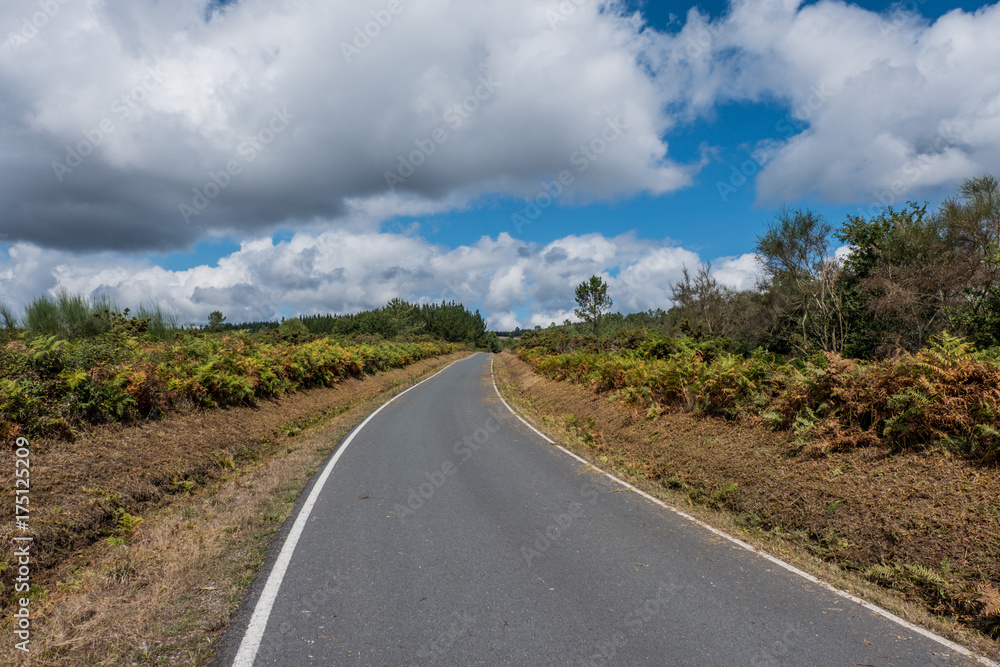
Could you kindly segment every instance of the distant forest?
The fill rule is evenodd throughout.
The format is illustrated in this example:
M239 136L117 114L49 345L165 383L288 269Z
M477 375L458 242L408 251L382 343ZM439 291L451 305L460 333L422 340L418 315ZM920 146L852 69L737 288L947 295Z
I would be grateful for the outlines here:
M330 314L301 316L277 322L263 321L236 324L222 323L214 328L219 331L236 330L256 332L268 329L277 329L284 333L300 332L315 335L349 336L368 335L388 339L428 336L448 342L466 343L476 348L500 351L500 345L496 333L487 330L485 321L478 310L471 312L461 304L453 301L436 304L413 304L395 297L384 307L355 314L341 315Z
M240 331L272 338L292 341L321 336L399 340L435 339L453 343L464 343L478 349L500 351L500 343L495 333L486 330L486 323L478 311L472 312L455 301L418 305L396 298L381 308L350 315L311 315L273 321L230 323L220 310L208 314L208 324L203 327L180 326L176 315L158 306L141 306L134 312L106 298L91 300L82 295L62 292L54 297L47 295L38 296L27 306L23 317L18 319L9 307L0 302L0 339L11 339L23 334L30 336L52 336L66 341L104 337L137 336L146 339L169 341L180 333L216 333Z

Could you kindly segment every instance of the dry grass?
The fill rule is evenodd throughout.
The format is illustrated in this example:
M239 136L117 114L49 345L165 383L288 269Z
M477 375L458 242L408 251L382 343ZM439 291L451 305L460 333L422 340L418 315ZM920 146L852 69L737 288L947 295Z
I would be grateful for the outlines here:
M412 384L416 378L468 354L464 352L420 362L409 367L359 379L350 379L333 388L315 390L263 406L172 417L146 428L96 428L74 443L34 442L39 465L33 472L40 484L32 502L40 510L33 520L40 535L58 535L60 525L76 527L82 533L61 541L72 546L65 554L37 540L49 567L32 573L33 582L42 585L34 615L30 662L33 666L161 664L210 665L214 644L265 559L270 539L281 525L308 479L347 431L391 395ZM130 532L110 523L105 512L115 506L145 519ZM103 488L104 493L82 491L80 481L85 488ZM95 462L84 466L89 451ZM5 645L7 657L17 653ZM1 630L11 638L10 627ZM173 471L180 479L164 475Z
M802 455L791 434L771 432L750 423L699 417L680 410L649 413L578 384L543 378L512 354L502 354L495 365L499 383L506 396L554 438L602 468L612 470L639 487L705 520L903 616L996 658L1000 656L1000 647L981 633L996 633L995 617L985 614L1000 576L1000 474L940 449L894 452L873 445L811 456ZM887 580L879 581L877 567L884 565L893 571Z

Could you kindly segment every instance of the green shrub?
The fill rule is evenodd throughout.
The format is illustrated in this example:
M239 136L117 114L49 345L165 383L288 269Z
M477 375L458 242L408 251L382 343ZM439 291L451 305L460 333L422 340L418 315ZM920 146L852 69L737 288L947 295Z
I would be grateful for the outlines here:
M583 384L598 392L611 392L622 401L657 412L666 406L734 419L759 419L768 429L792 429L799 444L831 448L875 444L898 448L918 447L936 443L986 462L1000 457L1000 365L994 353L982 354L962 339L944 333L935 337L918 353L866 364L825 352L788 362L758 350L747 356L726 352L727 344L649 336L631 336L628 340L639 341L635 349L616 354L582 349L591 347L552 332L528 332L515 353L543 376ZM567 346L570 352L553 352Z
M67 341L53 335L32 337L0 348L0 433L6 437L20 433L30 435L68 433L72 426L88 423L127 422L158 415L184 404L206 408L253 404L257 399L285 394L301 388L331 386L348 376L403 366L419 360L452 352L456 346L436 341L344 345L327 338L314 338L303 343L269 342L245 335L205 335L180 332L171 343L153 341L130 319L120 315L112 321L113 330L98 337Z

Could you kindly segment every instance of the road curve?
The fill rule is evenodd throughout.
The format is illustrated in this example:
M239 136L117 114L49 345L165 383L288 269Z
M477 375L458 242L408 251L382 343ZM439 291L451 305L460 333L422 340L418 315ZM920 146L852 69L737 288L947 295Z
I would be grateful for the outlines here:
M507 410L492 387L489 355L478 354L456 363L397 397L351 433L307 490L276 540L269 560L216 653L219 667L281 665L818 665L927 666L992 664L976 660L801 577L653 503L548 444Z

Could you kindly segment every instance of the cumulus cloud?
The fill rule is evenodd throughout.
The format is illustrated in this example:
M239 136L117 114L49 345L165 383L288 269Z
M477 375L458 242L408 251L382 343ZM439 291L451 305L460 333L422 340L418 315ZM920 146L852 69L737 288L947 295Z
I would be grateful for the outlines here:
M692 272L702 263L697 253L677 247L660 247L651 249L622 270L611 284L609 291L617 307L623 312L635 312L658 308L667 308L670 302L670 285L680 278L686 266Z
M595 274L607 280L616 310L628 312L670 307L670 285L679 279L685 266L694 270L702 261L696 253L672 245L625 234L613 237L595 234L567 236L542 245L516 239L505 233L452 249L404 233L331 231L314 234L303 231L280 243L266 237L244 241L238 250L210 265L172 272L142 259L123 259L110 253L83 254L46 250L25 242L15 243L0 260L0 300L19 309L26 304L17 296L66 291L91 297L108 296L124 307L157 302L177 312L182 322L203 323L212 310L222 310L231 322L269 320L282 316L319 313L348 313L383 306L395 296L420 303L452 299L482 310L491 327L504 330L574 320L574 287ZM724 260L720 280L740 284L741 260Z
M754 253L747 253L742 255L733 257L723 257L712 262L712 271L715 278L722 284L737 290L752 290L763 279L761 257Z
M522 0L501 3L394 0L280 2L245 0L207 11L205 1L8 0L0 13L0 200L5 203L4 231L10 239L67 249L136 251L185 247L208 232L255 236L282 225L303 229L328 220L376 223L387 218L466 208L485 193L534 198L542 181L569 169L575 178L562 195L564 203L673 191L691 184L699 165L679 165L668 156L667 139L678 126L712 113L721 103L779 101L789 114L766 141L771 157L755 180L761 203L815 196L842 203L894 200L1000 166L1000 41L1000 5L987 6L972 14L957 9L933 21L899 10L879 14L842 1L740 0L714 21L691 8L678 32L656 32L617 2L556 3Z
M454 298L480 307L497 328L572 320L572 287L594 273L607 278L618 309L637 310L669 306L669 284L702 260L693 251L615 231L567 236L534 245L502 234L452 249L421 239L418 227L389 234L380 226L390 219L475 209L492 198L545 199L558 181L561 205L669 193L693 184L700 165L679 164L667 151L670 136L712 116L721 105L767 102L788 112L756 150L764 163L754 181L760 203L813 198L837 203L886 204L952 187L965 178L1000 166L1000 4L930 19L899 9L878 13L838 0L735 0L724 15L713 20L694 9L664 32L653 29L620 2L388 0L241 0L224 6L202 0L5 0L0 13L0 237L9 247L0 257L0 298L22 305L30 297L58 286L88 294L109 293L126 305L158 299L192 322L219 308L238 321L317 311L349 312L381 305L394 296L427 300ZM213 234L243 240L240 250L211 265L170 272L141 253L182 248ZM741 289L752 286L757 268L752 254L713 260L719 281ZM277 228L294 230L293 239L275 244L269 236Z
M688 117L710 116L719 103L779 101L788 111L762 146L769 157L756 182L760 204L814 197L837 203L892 204L914 194L951 188L965 178L1000 168L1000 71L994 65L1000 58L1000 5L987 5L972 13L956 9L932 21L898 8L882 14L837 0L822 0L804 6L795 0L745 0L733 3L727 15L711 21L693 8L679 33L663 37L660 59L673 82L672 98L680 101Z
M0 199L8 204L3 226L11 239L67 249L160 250L184 246L210 231L255 235L282 224L302 226L365 209L376 218L461 207L485 193L533 197L541 179L577 165L580 171L564 195L567 202L674 190L689 183L691 171L670 161L662 137L672 123L663 112L663 92L638 60L649 42L638 18L625 16L615 4L582 3L554 26L547 14L554 6L530 0L456 4L439 0L297 1L243 0L207 14L204 1L8 0L0 16L0 140ZM608 122L620 130L606 143Z

